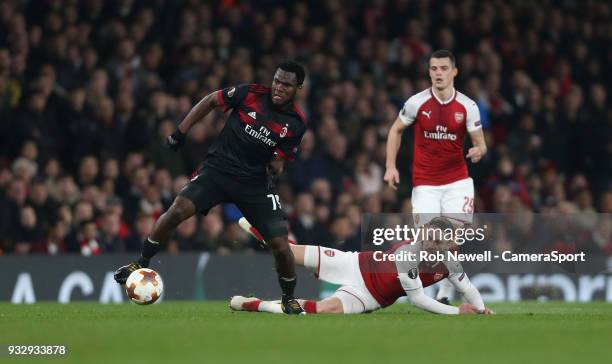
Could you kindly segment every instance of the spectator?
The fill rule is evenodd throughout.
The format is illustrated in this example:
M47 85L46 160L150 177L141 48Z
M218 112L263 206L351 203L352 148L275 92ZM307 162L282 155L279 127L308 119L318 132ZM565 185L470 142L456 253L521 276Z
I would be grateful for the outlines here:
M41 241L34 244L33 245L30 251L34 253L53 255L61 254L66 252L66 246L65 241L68 231L68 224L59 219L52 223L45 238Z
M119 214L111 212L108 212L102 217L99 228L98 242L101 252L122 252L126 249L124 240L120 237L121 219Z
M86 256L99 255L103 252L98 242L98 230L96 224L94 220L86 220L81 222L78 233L77 238L79 250L82 256Z
M131 234L126 241L126 250L130 252L140 252L142 247L142 242L147 238L149 233L153 226L155 219L150 215L142 212L138 214L138 215L134 224L134 228Z
M198 249L197 232L197 216L193 216L186 220L178 226L175 238L176 250L179 251L192 251Z
M16 254L24 254L29 253L33 245L42 240L42 228L39 226L35 210L30 206L24 206L19 213L19 222L14 231L12 238L14 242L13 251Z
M294 234L297 241L303 244L324 243L329 240L329 235L325 234L325 229L317 219L315 208L315 202L311 193L303 193L298 195L296 200L294 217L290 220L291 230Z

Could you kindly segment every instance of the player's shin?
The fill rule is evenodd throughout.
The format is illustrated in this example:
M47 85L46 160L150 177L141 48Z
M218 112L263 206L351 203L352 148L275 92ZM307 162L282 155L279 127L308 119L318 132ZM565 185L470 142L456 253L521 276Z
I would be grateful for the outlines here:
M283 294L287 297L294 298L294 291L296 284L295 264L294 257L286 241L279 241L275 238L270 240L274 244L270 244L275 260L276 269L279 276L279 281Z
M268 240L268 244L271 249L275 259L276 267L279 279L279 283L282 293L281 305L284 312L288 314L305 314L302 308L294 297L294 292L297 281L297 278L295 272L295 260L287 241L287 236L283 236L274 238Z
M178 225L195 214L196 210L195 205L188 199L179 195L175 200L171 207L157 219L149 237L143 243L139 264L144 267L148 266L151 258L161 250L163 244L171 239Z

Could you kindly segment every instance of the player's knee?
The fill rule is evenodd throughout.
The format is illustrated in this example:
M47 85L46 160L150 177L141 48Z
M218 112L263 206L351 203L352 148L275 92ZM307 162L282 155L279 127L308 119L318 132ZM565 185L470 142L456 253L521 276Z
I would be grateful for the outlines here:
M270 249L276 254L276 252L283 254L290 252L290 248L288 242L287 236L278 236L280 237L276 237L266 240L266 241Z
M194 208L188 204L179 201L175 201L165 214L164 218L172 225L178 225L185 220L190 217L195 213Z

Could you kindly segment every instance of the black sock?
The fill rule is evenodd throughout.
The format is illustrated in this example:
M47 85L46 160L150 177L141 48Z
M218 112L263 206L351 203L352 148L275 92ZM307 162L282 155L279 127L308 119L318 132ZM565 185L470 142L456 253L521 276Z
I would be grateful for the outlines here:
M279 283L281 287L284 298L294 298L294 290L296 286L297 281L297 277L288 278L280 277L279 275Z
M148 267L150 263L150 259L145 258L141 255L138 261L138 264L143 268L148 268Z
M154 243L148 238L144 241L142 249L141 256L138 262L142 267L148 267L150 260L154 255L158 253L162 246L158 243Z

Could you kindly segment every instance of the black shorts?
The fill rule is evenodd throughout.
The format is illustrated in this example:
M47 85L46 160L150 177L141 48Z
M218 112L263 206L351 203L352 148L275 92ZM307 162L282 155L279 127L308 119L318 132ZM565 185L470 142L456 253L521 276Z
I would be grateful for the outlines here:
M267 182L255 183L240 182L234 177L225 174L213 168L207 166L200 169L187 185L178 194L193 201L199 213L206 215L211 208L220 203L235 203L246 219L267 239L288 234L287 214L282 210L276 188L269 186Z

